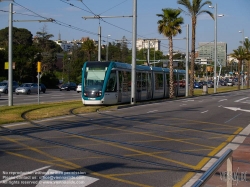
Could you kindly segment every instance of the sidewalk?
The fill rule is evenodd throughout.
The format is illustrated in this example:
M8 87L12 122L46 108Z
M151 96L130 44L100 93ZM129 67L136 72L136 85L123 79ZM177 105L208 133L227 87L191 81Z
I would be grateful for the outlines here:
M233 151L233 175L232 173L233 186L242 187L249 187L250 185L250 134L248 134L244 141L234 150ZM226 162L225 162L214 176L206 183L205 187L223 187L227 186L227 182L226 173L227 169L226 168Z

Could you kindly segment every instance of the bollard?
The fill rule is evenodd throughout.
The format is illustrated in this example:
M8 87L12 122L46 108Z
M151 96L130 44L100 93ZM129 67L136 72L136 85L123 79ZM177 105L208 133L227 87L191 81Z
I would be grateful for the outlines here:
M208 94L208 89L207 84L202 86L204 87L203 88L202 95L204 95Z

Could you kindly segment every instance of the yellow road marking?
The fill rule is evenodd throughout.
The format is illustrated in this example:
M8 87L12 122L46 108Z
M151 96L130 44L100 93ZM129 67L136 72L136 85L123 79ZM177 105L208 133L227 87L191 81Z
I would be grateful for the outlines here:
M126 173L116 174L110 174L107 176L114 176L112 177L123 176L138 175L152 173L166 172L166 170L152 170L150 171L133 172Z
M68 165L70 166L58 164L47 161L42 160L33 158L34 157L29 157L25 155L20 154L11 152L10 151L0 150L8 154L23 158L31 160L38 162L44 163L52 165L55 165L63 168L70 169L77 169L79 168L84 169L93 175L105 178L112 180L113 180L136 186L146 187L150 187L151 186L147 185L130 181L106 175L91 171L91 170L84 168L78 165L68 161L64 159L63 159L48 155L47 153L43 153L42 151L38 150L35 149L27 145L23 144L21 145L26 146L27 146L31 148L31 150L35 150L42 154L50 157L54 157L56 161L61 161L64 163L70 164ZM13 142L13 141L9 138L4 138L6 139ZM15 143L19 143L20 142L15 142L14 140Z
M210 122L199 121L186 119L176 118L170 118L176 120L180 120L185 121L183 120L190 122L198 123L207 124L211 124L217 126L223 126L227 127L232 128L232 126L223 124L219 124ZM234 128L235 128L237 129L242 127L238 126L234 126Z
M158 138L172 141L177 142L188 144L194 145L202 147L211 148L215 148L215 147L203 145L202 144L198 144L190 142L179 140L177 139L164 137L151 134L148 134L143 132L139 132L133 131L122 129L111 127L105 127L108 129L115 129L121 131L131 132L133 134L138 134L146 136L150 136Z
M220 144L220 145L210 152L207 156L213 156L217 153L224 147L228 144L228 142L232 141L235 136L240 132L241 132L243 128L237 128L239 129L234 132L234 135L232 135L226 140L227 141ZM190 172L186 174L179 182L174 185L174 187L178 187L182 186L187 182L189 182L187 181L191 179L190 178L194 176L197 173L191 172ZM195 169L199 170L200 169L208 162L210 158L206 157L204 158L196 165Z

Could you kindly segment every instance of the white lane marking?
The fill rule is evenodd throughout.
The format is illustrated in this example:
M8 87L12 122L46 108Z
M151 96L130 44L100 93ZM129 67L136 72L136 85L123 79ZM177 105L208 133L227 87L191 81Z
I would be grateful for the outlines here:
M220 102L227 100L228 99L223 99L221 100L217 101Z
M207 110L200 113L205 113L209 111Z
M191 102L189 101L193 102L195 100L185 100L181 102Z
M237 115L230 119L223 123L225 123L230 122L231 121L237 117L241 115L241 113Z
M247 97L240 99L233 102L239 102L248 98L250 97Z
M39 182L36 186L37 187L51 187L58 186L77 187L85 187L99 180L98 178L89 177L85 175L87 173L83 172L65 172L57 170L49 169L47 172Z
M25 100L34 100L38 98L32 98L30 99L22 99Z
M230 143L222 149L219 153L214 156L219 157L221 157L222 154L229 149L236 150L245 139L250 133L250 123L246 128L239 133L233 140L232 142L235 142L233 143L234 144ZM183 187L188 187L193 186L193 184L203 175L199 173L200 174L197 174L188 181ZM213 158L200 170L202 170L207 171L214 163L217 159ZM242 136L243 135L245 136ZM235 144L236 143L238 144Z
M235 107L224 107L224 108L235 111L239 111L250 112L250 110L247 110Z
M184 106L188 104L182 104L179 106Z
M157 110L151 110L153 111L149 111L146 113L151 113L159 111Z
M18 178L20 178L26 175L29 175L38 171L40 171L48 168L52 166L46 166L32 171L27 172L23 172L22 174L16 176L10 177L4 180L0 181L0 183L5 183L11 180Z

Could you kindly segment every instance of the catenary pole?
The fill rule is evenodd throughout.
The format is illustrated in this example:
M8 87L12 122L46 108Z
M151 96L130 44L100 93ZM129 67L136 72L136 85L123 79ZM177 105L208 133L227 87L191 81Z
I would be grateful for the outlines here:
M9 12L9 51L8 62L9 60L8 69L8 106L13 106L13 70L12 53L14 52L12 52L13 34L12 30L13 28L13 3L10 3Z
M131 83L131 104L135 104L136 103L135 94L135 84L136 78L135 80L136 73L135 75L136 61L136 48L137 32L137 0L133 0L133 23L132 28L133 26L132 41L132 65L131 74L132 78Z
M188 84L189 80L189 26L187 23L186 30L187 28L186 32L186 36L187 34L186 39L186 79L185 83L186 87L185 86L186 90L186 97L188 97L189 93L189 82Z

